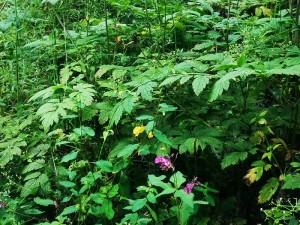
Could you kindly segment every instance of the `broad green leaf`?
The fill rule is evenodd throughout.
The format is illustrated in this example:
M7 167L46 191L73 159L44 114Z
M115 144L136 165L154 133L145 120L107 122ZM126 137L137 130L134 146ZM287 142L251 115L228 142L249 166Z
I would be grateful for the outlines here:
M108 192L108 197L111 198L115 197L118 193L119 187L119 185L117 184L113 185L112 187Z
M61 162L68 162L77 158L78 152L72 151L71 152L64 156L63 157L61 160Z
M104 199L102 203L102 206L101 206L103 214L107 217L106 218L110 220L113 219L114 215L114 211L112 206L112 202L110 200L106 199Z
M33 162L30 163L26 166L25 167L22 172L22 174L24 174L31 171L40 169L41 168L45 166L45 161L42 159L38 159L40 160L37 160Z
M184 76L182 75L178 75L170 77L169 77L164 80L159 86L160 87L165 86L171 84L172 84L176 81L182 78Z
M145 198L141 199L138 199L133 202L132 211L135 212L142 208L146 205L147 201L147 199Z
M185 190L177 190L174 195L175 197L179 197L183 203L184 205L188 205L189 207L194 208L194 203L193 201L194 195L193 193L187 194L183 191Z
M238 164L238 163L243 161L247 158L248 154L247 152L232 152L230 153L225 155L225 156L222 161L221 165L222 169L223 169L231 165L233 165Z
M80 83L76 85L72 88L76 91L69 95L71 99L75 99L79 104L80 102L80 108L83 108L92 104L93 100L94 97L96 92L93 85L85 83Z
M55 204L53 202L53 200L49 199L43 199L39 197L35 197L37 198L34 198L34 202L39 205L46 206Z
M186 178L184 178L182 173L179 171L178 171L170 177L170 182L171 182L176 186L174 187L178 189L185 181L186 183Z
M71 188L76 186L77 185L73 182L69 181L62 181L58 183L60 184L60 185L66 188Z
M112 110L112 116L109 123L109 127L112 127L114 123L116 126L119 122L122 116L124 108L122 103L117 103L119 104L116 104L114 108Z
M155 199L163 195L168 195L175 192L177 190L175 188L171 187L165 189L164 190L155 196Z
M95 136L95 134L94 130L90 127L84 126L79 127L81 128L76 128L73 130L76 135L81 136L85 136L87 135L91 137Z
M299 189L300 187L300 174L297 174L293 175L289 174L284 178L285 182L283 186L282 185L282 189Z
M159 104L160 109L158 110L161 112L171 112L176 110L177 108L177 107L170 105L169 105L165 103L160 103L162 104Z
M278 188L279 184L279 182L277 178L273 177L272 176L262 188L259 193L258 199L258 203L261 204L266 202L270 200L273 195L274 195Z
M63 212L60 214L61 216L68 215L74 213L75 213L79 210L79 206L77 205L74 205L64 208Z
M100 160L95 163L97 166L98 167L104 171L107 172L112 172L113 170L113 166L111 162L103 160Z
M204 89L209 82L209 80L206 76L202 75L204 76L195 76L195 78L192 84L193 89L196 95L199 96L199 95Z
M110 70L116 67L113 65L102 65L96 73L95 76L95 78L101 78L102 76L103 75Z
M255 71L251 69L240 67L242 68L238 68L234 71L230 72L225 75L215 83L212 89L209 100L211 102L217 99L223 92L223 91L228 89L229 88L230 80L234 79L238 77L245 77L252 74L255 74Z
M179 153L181 154L186 152L187 151L192 154L193 154L196 146L195 147L196 139L194 138L189 138L185 141L179 146Z
M172 144L171 142L165 134L158 130L154 129L153 133L156 138L161 142L169 145L173 145Z
M41 172L35 172L33 173L29 174L24 178L24 182L25 181L39 177L41 174Z
M296 65L282 69L271 69L266 71L267 74L270 75L276 74L283 75L295 75L300 76L300 65Z
M162 181L163 180L167 177L163 175L162 175L158 177L157 177L154 175L148 175L148 179L150 183L151 184L155 186L162 187L160 188L167 189L171 187L173 187L169 185L171 184L168 184Z
M137 94L137 95L141 95L143 99L148 100L148 101L152 100L152 92L154 87L157 87L158 84L155 82L149 82L147 83L142 85L138 87Z
M32 180L28 180L23 186L21 190L21 192L20 196L23 198L25 198L31 194L34 194L37 190L39 186L39 183L37 179L30 179Z
M245 64L246 60L246 58L244 54L240 56L237 61L237 65L240 67L241 67Z
M134 96L130 95L126 97L123 102L123 107L126 112L130 114L132 111L134 107L135 102L136 100Z
M204 41L203 43L195 45L195 47L193 49L197 51L199 51L205 49L210 48L216 43L213 41Z
M139 146L139 144L131 144L127 146L120 151L119 152L117 155L117 157L122 157L127 158L132 155L133 151L137 149Z

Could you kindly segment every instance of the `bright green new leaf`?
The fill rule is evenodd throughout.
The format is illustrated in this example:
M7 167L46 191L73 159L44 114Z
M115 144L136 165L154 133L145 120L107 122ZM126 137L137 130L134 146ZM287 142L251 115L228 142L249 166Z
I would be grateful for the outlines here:
M174 187L178 189L185 181L186 183L186 178L184 178L182 173L179 171L178 171L170 177L170 182L171 182L176 186Z
M53 202L53 200L49 199L43 199L39 197L35 197L37 198L34 198L34 202L39 205L46 206L55 204Z
M300 187L300 175L299 173L294 175L288 174L285 178L285 182L283 186L282 185L282 189L299 189Z
M141 199L138 199L133 202L132 211L135 212L142 208L146 205L147 201L147 199L145 198Z
M95 163L97 166L98 167L104 171L107 172L112 172L113 170L113 166L111 162L103 160L100 160Z
M76 213L79 209L78 205L74 205L64 208L63 212L60 214L62 216L71 214Z

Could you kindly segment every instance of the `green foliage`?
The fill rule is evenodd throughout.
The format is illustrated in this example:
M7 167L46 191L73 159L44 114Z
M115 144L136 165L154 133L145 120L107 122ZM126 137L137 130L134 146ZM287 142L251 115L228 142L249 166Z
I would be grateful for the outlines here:
M160 1L130 1L126 0L86 1L65 1L49 0L29 1L4 1L0 8L0 156L1 177L0 186L0 224L138 224L259 224L265 222L263 213L275 223L298 224L299 204L286 198L298 199L299 177L299 83L300 59L298 22L299 6L295 2L273 1L184 1L180 0ZM279 197L284 199L274 205L267 205Z

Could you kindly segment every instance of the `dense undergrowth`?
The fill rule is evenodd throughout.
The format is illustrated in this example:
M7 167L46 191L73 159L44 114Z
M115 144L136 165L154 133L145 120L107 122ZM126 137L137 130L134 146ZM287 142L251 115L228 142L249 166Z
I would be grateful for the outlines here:
M41 225L74 224L191 224L204 225L283 224L298 225L300 216L299 190L300 186L299 123L299 106L300 96L299 1L266 0L262 1L186 0L80 0L76 1L66 0L2 0L0 4L0 178L0 224L37 224Z

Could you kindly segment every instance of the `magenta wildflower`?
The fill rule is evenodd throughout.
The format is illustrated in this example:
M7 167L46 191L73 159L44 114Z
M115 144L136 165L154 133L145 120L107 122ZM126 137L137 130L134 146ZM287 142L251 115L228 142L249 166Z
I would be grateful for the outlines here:
M175 169L173 164L172 164L170 159L169 157L165 157L159 156L160 157L156 157L154 161L155 164L159 164L161 169L167 171L170 169L172 169L174 172L174 168Z
M198 181L197 182L195 178L191 183L188 183L184 189L184 191L187 195L188 194L192 193L192 188L193 190L194 186L198 186L202 184Z

